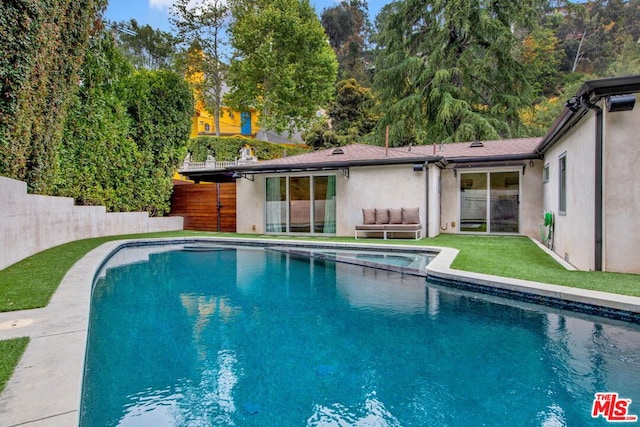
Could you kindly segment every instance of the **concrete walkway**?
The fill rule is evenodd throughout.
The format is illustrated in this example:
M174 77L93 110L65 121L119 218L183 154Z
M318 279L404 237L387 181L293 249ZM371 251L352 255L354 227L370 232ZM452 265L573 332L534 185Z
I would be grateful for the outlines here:
M105 260L123 246L130 244L135 241L115 241L106 243L90 252L69 270L48 306L41 309L0 313L0 340L28 336L31 340L9 383L0 397L0 427L22 426L65 427L78 425L92 283ZM458 251L453 249L418 246L376 245L376 249L416 250L441 252L428 267L429 274L455 279L523 290L534 293L596 304L640 313L640 298L605 293L458 271L449 268ZM223 241L227 243L253 243L261 245L283 244L283 241L258 239L200 238L148 239L155 242L170 242ZM372 249L372 245L315 243L287 241L286 245L318 246L344 248L363 248Z

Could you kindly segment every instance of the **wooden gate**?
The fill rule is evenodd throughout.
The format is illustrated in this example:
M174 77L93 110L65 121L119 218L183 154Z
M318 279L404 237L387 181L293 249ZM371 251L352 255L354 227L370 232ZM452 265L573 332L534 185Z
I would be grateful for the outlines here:
M206 183L196 184L174 181L174 187L171 202L171 209L170 216L182 216L184 220L184 230L236 232L236 187L235 182L229 183Z

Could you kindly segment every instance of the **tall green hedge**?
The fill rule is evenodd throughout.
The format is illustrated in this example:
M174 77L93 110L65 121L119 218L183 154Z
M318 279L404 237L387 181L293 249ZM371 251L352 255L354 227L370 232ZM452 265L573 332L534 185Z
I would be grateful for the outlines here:
M236 159L240 156L240 149L246 145L250 145L254 150L256 155L259 160L268 160L310 152L310 148L302 145L290 145L278 144L246 138L236 137L197 137L191 139L188 145L188 149L192 155L191 159L196 162L205 161L208 154L215 156L217 161L232 161Z
M45 193L51 188L55 173L55 161L63 130L69 98L78 85L78 73L89 37L94 31L108 0L3 0L0 4L0 174L26 181L33 191Z
M55 194L73 197L79 205L105 205L109 211L147 211L154 216L168 212L172 186L171 177L185 153L193 114L193 99L191 91L185 79L172 71L135 71L115 45L109 33L105 32L93 38L81 71L82 84L71 106L58 159L59 166L55 188Z

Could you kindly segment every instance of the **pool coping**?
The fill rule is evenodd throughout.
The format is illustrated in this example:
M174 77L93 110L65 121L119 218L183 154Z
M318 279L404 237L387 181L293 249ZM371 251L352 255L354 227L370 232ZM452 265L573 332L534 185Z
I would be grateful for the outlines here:
M47 306L39 309L0 313L0 340L29 336L30 342L14 373L0 397L0 424L5 427L23 426L64 427L79 424L81 391L88 329L90 299L93 281L109 257L123 247L204 242L234 243L258 246L284 245L341 248L381 249L402 252L413 251L438 253L427 268L427 277L461 286L476 286L573 302L635 313L640 320L640 298L468 272L450 269L451 264L459 252L455 249L425 246L366 243L291 241L287 240L214 237L190 237L120 240L105 243L87 254L69 270Z

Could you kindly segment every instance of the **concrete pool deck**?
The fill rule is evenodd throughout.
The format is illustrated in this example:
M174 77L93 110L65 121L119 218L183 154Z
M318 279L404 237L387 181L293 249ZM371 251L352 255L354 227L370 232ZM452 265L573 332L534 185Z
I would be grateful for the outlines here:
M459 251L452 249L435 247L383 244L364 244L269 240L255 239L195 237L112 241L104 244L88 253L69 270L47 306L39 309L0 313L0 340L29 336L30 342L14 373L0 397L0 427L25 426L39 426L56 427L77 426L79 421L81 392L88 327L91 292L93 281L107 259L121 248L146 242L159 243L173 243L216 242L247 244L263 246L274 245L326 247L413 251L429 251L440 252L427 268L429 275L438 278L468 282L538 295L632 312L640 314L640 298L527 281L453 270L450 266Z

